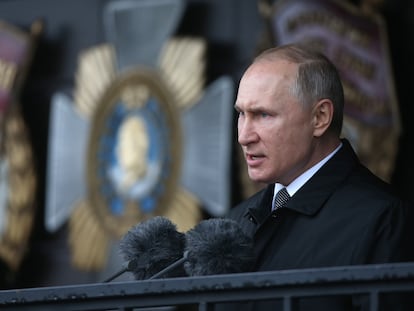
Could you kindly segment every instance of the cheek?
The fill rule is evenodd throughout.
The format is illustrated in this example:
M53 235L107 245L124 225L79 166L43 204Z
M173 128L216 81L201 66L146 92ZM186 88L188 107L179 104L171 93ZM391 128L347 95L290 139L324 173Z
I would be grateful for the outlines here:
M272 150L272 157L278 161L285 163L289 163L297 161L298 158L301 158L306 151L308 145L311 138L308 130L309 129L299 126L293 128L289 127L275 131L270 135L268 136L267 140L268 150Z

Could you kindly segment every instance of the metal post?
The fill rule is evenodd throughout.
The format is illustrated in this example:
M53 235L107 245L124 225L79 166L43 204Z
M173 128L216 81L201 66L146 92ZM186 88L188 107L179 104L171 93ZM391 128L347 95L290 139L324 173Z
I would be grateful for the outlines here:
M379 296L378 291L374 291L374 290L370 292L369 299L369 310L372 311L378 311L379 303L378 305Z
M285 296L283 299L283 310L286 311L292 311L292 297L290 296Z

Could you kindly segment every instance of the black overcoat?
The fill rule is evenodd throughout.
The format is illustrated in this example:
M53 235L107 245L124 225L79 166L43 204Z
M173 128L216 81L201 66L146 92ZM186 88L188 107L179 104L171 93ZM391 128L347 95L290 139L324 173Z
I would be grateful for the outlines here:
M352 148L347 140L343 140L343 146L318 172L299 189L284 207L271 214L271 205L274 185L270 185L230 211L229 217L238 221L247 234L253 237L257 261L253 271L266 271L286 269L294 269L408 261L412 261L409 231L412 207L399 199L393 192L390 186L375 176L361 164ZM299 310L359 310L362 298L347 298L323 299L304 299L299 302ZM281 310L278 304L273 302L245 303L237 306L235 310ZM229 304L223 310L232 310ZM391 310L398 310L394 304Z

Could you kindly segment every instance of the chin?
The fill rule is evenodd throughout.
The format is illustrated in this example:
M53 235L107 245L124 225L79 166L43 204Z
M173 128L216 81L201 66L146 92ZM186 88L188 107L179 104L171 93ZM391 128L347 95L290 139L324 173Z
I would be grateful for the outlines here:
M267 179L262 177L249 174L249 177L252 182L260 184L269 184L268 180Z

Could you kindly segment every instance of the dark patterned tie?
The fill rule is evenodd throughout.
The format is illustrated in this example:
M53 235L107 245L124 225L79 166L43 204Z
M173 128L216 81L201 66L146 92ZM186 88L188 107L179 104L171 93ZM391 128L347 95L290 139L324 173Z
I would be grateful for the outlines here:
M285 205L286 203L290 198L290 196L286 189L287 188L282 188L276 195L275 201L274 205L273 210L274 211L279 208Z

